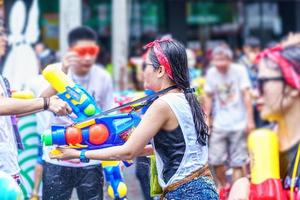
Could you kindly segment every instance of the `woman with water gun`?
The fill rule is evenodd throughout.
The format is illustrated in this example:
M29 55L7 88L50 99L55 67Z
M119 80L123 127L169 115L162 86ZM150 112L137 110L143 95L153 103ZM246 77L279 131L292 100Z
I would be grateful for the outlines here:
M265 149L263 145L267 145L268 140L259 147L260 153L251 157L251 170L259 165L266 171L259 176L262 176L269 173L273 169L267 170L268 166L273 168L278 168L278 176L268 177L274 179L278 178L278 182L272 181L267 177L261 181L256 181L262 177L256 177L256 174L251 171L251 180L247 178L243 178L237 181L232 188L229 197L230 200L240 200L244 199L257 200L269 200L273 199L280 200L296 200L300 199L300 166L299 162L300 154L300 125L299 121L300 117L300 34L296 34L291 36L285 41L275 47L269 48L261 52L258 57L258 78L261 98L257 101L261 111L261 117L277 123L278 124L276 137L278 138L279 145L277 149L277 154L273 154L274 156L270 161L273 166L263 162L258 163L257 158L263 153L262 149L273 151L269 147ZM263 132L255 136L257 137L263 137ZM250 156L251 154L251 145L250 147Z
M213 200L218 199L218 197L210 171L207 165L208 152L207 147L208 128L205 123L204 114L194 94L194 90L190 86L188 74L187 58L184 46L175 40L167 39L162 40L155 40L144 47L148 50L143 67L144 73L144 83L145 89L149 89L155 91L164 91L166 92L153 102L138 125L124 145L104 149L85 151L79 151L74 149L64 148L58 148L63 153L55 155L50 155L55 159L74 159L72 158L107 160L128 160L140 155L146 155L153 151L147 145L151 140L156 157L156 164L158 175L158 181L163 190L161 198L168 199L182 199L189 200L202 199Z

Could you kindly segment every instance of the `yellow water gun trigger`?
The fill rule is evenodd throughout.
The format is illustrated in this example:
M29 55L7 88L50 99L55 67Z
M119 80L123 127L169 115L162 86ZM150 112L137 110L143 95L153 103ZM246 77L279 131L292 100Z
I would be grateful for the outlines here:
M54 149L50 151L50 154L54 155L58 155L61 154L61 151L57 149Z
M70 148L78 149L81 148L86 148L89 146L85 145L83 145L78 143L74 145L72 144L69 145Z
M75 145L79 148L87 148L89 146L87 145L77 144Z

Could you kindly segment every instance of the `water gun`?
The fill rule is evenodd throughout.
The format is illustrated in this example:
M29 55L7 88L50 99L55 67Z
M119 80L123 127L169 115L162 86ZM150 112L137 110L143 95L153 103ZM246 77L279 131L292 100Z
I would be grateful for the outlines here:
M114 115L107 115L97 118L90 119L86 121L68 127L56 125L52 126L51 129L43 133L42 138L43 141L46 146L59 145L67 145L72 148L85 149L98 149L110 147L124 144L128 137L132 128L138 125L141 119L136 113L132 112L133 113L126 113Z
M42 136L42 140L46 146L59 145L67 145L73 148L86 149L100 149L124 144L132 128L138 125L140 121L139 115L133 112L111 115L101 115L101 110L97 105L94 99L88 93L85 89L77 85L65 75L57 65L48 65L43 72L43 75L53 88L60 92L58 95L61 99L65 100L72 108L75 115L74 121L78 123L68 127L56 125L52 126L50 131L46 131Z
M31 99L35 97L36 96L32 93L34 92L28 91L12 91L12 95L11 96L12 98L23 99Z
M61 145L68 145L73 148L88 149L99 149L123 144L127 140L128 134L131 128L139 123L140 119L138 115L132 113L130 114L122 114L110 116L106 116L83 122L78 124L74 126L66 127L52 126L52 133L48 131L48 134L43 134L42 139L46 145L50 145L54 144ZM122 178L122 177L119 165L119 161L101 161L102 164L106 180L108 184L108 194L112 199L125 200L127 192L127 187ZM131 166L131 161L123 161L126 167ZM55 152L55 153L59 154L61 152Z
M127 192L127 187L123 180L120 169L120 162L118 161L102 161L102 164L104 172L105 179L108 184L108 188L107 191L110 198L114 199L123 200L128 199L126 198Z
M42 73L44 77L58 93L57 96L63 100L68 103L76 117L70 116L74 122L79 122L84 120L89 117L99 114L101 110L97 105L93 97L83 88L80 85L76 84L70 79L67 76L60 68L57 64L51 64L44 69Z
M268 129L259 129L250 133L248 140L249 151L251 159L251 178L250 193L249 200L287 200L284 195L284 193L280 177L279 164L279 156L278 139L276 133Z

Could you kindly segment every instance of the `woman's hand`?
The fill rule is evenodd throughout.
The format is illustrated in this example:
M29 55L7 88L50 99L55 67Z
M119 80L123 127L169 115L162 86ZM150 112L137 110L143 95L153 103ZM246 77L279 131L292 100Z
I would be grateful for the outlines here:
M68 160L78 158L80 157L80 151L78 151L78 150L66 147L59 147L49 153L49 157L52 159L64 160Z

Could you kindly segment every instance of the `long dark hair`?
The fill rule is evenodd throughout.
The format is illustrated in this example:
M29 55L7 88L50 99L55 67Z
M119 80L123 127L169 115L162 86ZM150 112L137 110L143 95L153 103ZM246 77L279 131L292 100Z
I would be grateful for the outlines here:
M205 116L204 112L199 103L195 95L191 92L185 92L190 88L189 75L187 61L187 57L185 47L179 42L175 40L170 41L163 41L159 43L164 53L168 60L172 70L173 74L173 80L177 87L183 90L186 98L190 106L197 135L197 139L198 143L202 145L206 145L208 134L208 127L205 122ZM153 48L151 48L149 54L149 58L153 65L154 69L159 69L160 64L154 52Z

